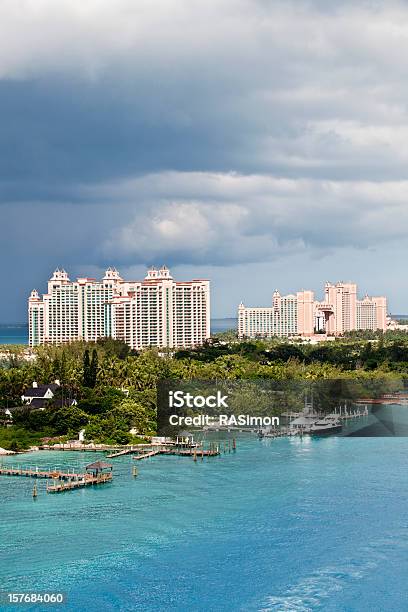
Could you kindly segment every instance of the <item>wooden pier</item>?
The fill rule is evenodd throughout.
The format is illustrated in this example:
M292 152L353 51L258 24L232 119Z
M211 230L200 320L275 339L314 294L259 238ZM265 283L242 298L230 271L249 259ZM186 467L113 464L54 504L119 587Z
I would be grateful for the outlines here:
M112 472L105 472L106 469L112 469L111 465L101 461L88 465L83 473L61 471L54 468L54 470L48 470L37 467L9 466L0 465L0 475L26 477L39 479L53 480L53 485L47 482L46 489L47 493L62 492L77 489L88 486L103 484L112 481ZM37 488L34 484L33 497L37 497Z
M61 482L49 485L48 482L46 489L47 493L57 493L89 486L104 484L112 480L112 473L106 473L95 476L88 474L84 474L82 478L78 480L70 480L67 482Z
M185 456L190 457L205 457L221 455L218 447L207 450L200 448L189 448L161 447L149 451L134 455L133 458L135 460L139 460L159 455Z
M107 458L114 458L125 455L133 453L137 451L133 448L125 448L125 449L118 451L116 451L110 454L106 455Z
M84 474L71 472L62 472L58 470L43 470L39 468L13 467L14 466L6 467L2 466L0 469L0 475L13 476L21 476L34 478L66 480L77 479L83 478Z
M179 449L181 450L174 449L166 450L160 451L160 454L174 455L181 456L188 456L192 457L196 455L196 456L201 457L216 456L220 454L219 450L215 449L203 450L205 449Z
M134 454L133 459L135 460L139 460L151 457L161 453L162 451L158 449L154 449L156 450L151 450L146 452L142 452L138 454Z

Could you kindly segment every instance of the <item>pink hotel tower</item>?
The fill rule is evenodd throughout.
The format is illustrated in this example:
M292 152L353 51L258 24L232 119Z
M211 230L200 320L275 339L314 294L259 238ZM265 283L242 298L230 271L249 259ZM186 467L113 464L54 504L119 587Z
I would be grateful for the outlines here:
M238 334L239 338L248 337L294 336L311 337L317 332L329 336L342 336L346 331L359 330L387 330L387 301L385 296L371 297L366 296L361 301L357 297L357 284L341 282L334 284L326 282L324 301L315 301L314 292L309 290L303 290L294 294L283 296L277 291L274 292L272 306L264 308L260 307L246 307L241 303L238 310Z

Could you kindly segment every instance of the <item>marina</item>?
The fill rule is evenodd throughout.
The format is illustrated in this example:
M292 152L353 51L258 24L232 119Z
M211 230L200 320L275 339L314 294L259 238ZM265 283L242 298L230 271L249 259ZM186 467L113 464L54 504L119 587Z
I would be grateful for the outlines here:
M62 470L58 467L16 465L12 464L0 465L0 476L29 478L47 480L46 493L59 493L96 485L106 484L112 481L112 464L107 463L102 459L86 466L82 472L73 468ZM137 445L120 450L110 454L106 457L120 459L132 455L132 459L138 461L154 457L158 455L188 457L193 458L195 462L199 459L203 460L205 458L219 456L221 452L219 443L211 442L206 450L203 445L180 440L179 444L170 443L159 445ZM35 500L38 496L38 488L35 484L32 495ZM237 449L236 439L234 438L232 444L233 452ZM132 476L138 475L136 468L132 468ZM231 441L227 447L231 453ZM227 448L224 444L224 452L227 452ZM57 452L63 449L53 449Z
M215 432L202 431L195 433L204 437L195 441L192 435L185 435L174 438L153 438L150 443L123 446L99 445L90 449L89 445L77 444L58 444L45 450L57 452L65 451L65 454L76 453L80 450L85 453L90 450L111 459L118 461L129 457L134 461L148 460L157 456L176 457L187 457L197 462L237 450L237 440L235 436L231 438L226 431L224 439L214 439ZM257 433L258 439L301 438L311 436L341 435L344 423L368 416L368 405L363 409L349 409L345 406L326 416L315 412L312 403L305 402L304 410L299 413L290 412L285 415L288 422L285 426L274 426L256 430L252 429L245 432L251 436ZM0 475L47 480L46 493L60 493L108 483L112 481L112 465L100 460L86 466L81 470L73 468L63 470L59 467L29 466L9 464L0 466ZM38 490L36 484L32 492L33 500L38 498ZM138 476L138 470L134 466L131 471L132 476Z
M259 429L257 433L259 438L275 438L287 436L324 435L332 435L341 434L344 424L351 420L361 419L369 415L368 407L366 404L364 410L348 408L346 404L340 407L330 414L325 414L320 412L316 412L313 407L313 401L308 402L306 398L303 412L286 412L281 415L287 419L287 426L273 427Z

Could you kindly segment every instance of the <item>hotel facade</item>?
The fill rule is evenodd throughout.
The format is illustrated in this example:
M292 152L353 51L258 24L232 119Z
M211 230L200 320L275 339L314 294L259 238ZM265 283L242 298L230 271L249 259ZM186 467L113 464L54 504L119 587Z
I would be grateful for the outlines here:
M316 301L313 291L307 290L284 296L275 290L272 300L272 306L266 307L246 307L242 302L238 309L238 334L239 338L270 337L274 336L287 337L293 336L310 337L319 334L330 336L342 336L346 331L359 330L380 330L385 331L387 327L387 301L385 296L375 297L365 296L361 301L357 296L357 285L353 283L344 283L340 282L336 284L325 283L323 301Z
M159 269L150 268L143 281L124 281L115 268L108 268L102 280L90 278L78 278L75 282L70 280L65 270L56 270L48 283L48 292L41 298L36 289L32 291L28 301L29 339L30 346L49 344L62 344L80 340L93 342L106 336L126 342L133 349L138 350L149 347L169 348L192 347L203 344L210 335L210 286L208 280L194 280L186 282L175 281L165 266Z

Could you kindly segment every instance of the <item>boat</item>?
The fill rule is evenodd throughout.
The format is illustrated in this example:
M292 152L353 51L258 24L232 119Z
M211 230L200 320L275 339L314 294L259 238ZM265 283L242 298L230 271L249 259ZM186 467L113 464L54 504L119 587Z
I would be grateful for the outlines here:
M307 431L316 421L319 415L315 413L306 414L302 412L301 416L300 416L290 422L289 429L293 431Z
M328 435L338 433L342 431L342 425L340 421L337 417L330 416L326 416L321 418L317 420L309 427L308 432L311 435Z
M312 394L309 401L306 393L304 403L304 408L302 412L297 414L296 418L290 421L289 426L289 430L295 432L305 432L309 431L309 429L316 421L319 417L319 414L315 412L313 405L313 396Z

